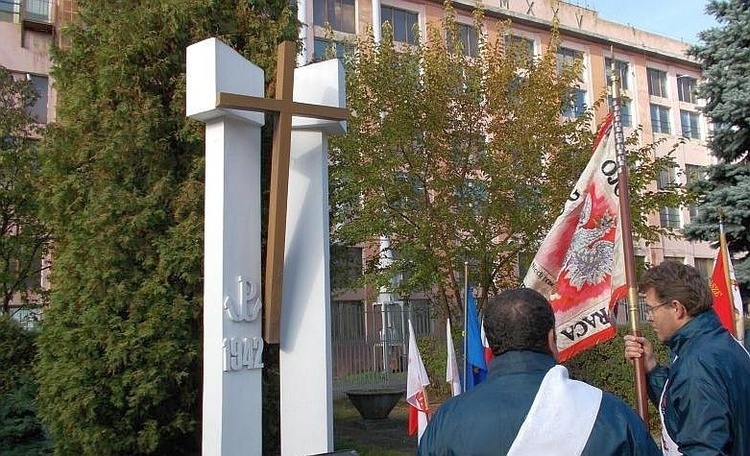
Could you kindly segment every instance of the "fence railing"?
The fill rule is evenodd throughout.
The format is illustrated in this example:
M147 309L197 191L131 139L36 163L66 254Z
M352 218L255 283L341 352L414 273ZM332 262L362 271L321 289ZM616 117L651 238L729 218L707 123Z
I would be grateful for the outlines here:
M431 334L434 326L427 303L417 302L365 303L358 301L340 301L333 303L332 316L332 348L333 388L335 396L340 396L350 389L365 389L381 387L405 387L408 356L408 322L410 318L417 337Z

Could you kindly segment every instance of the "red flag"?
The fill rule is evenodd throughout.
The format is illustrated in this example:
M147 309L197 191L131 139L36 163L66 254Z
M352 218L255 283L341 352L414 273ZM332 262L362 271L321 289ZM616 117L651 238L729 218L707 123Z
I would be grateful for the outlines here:
M429 419L429 407L425 387L430 384L416 341L412 324L409 319L409 338L406 399L410 406L409 412L408 429L408 435L418 435L418 441L420 440Z
M710 286L713 296L713 306L722 324L731 334L735 335L735 327L733 317L733 309L731 296L728 287L727 275L724 265L724 250L720 248L717 254L710 282Z
M555 314L559 360L563 361L584 350L616 336L616 329L610 320L610 312L617 300L626 297L627 289L624 271L618 197L616 193L617 181L617 167L614 132L611 113L599 129L592 157L579 179L564 208L544 240L532 263L524 280L524 285L538 291L550 300Z

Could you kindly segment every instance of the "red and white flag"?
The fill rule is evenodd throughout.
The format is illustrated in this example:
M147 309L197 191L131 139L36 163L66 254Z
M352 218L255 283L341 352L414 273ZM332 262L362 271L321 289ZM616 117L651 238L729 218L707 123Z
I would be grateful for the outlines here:
M731 260L731 257L727 255L726 262L730 273L726 274L723 255L727 252L721 247L717 254L710 282L710 286L713 296L713 306L723 326L734 336L738 337L736 329L736 319L743 315L743 303ZM731 291L727 288L731 285Z
M447 358L446 367L446 381L451 387L452 396L456 396L462 392L459 370L452 337L450 321L448 318L446 322Z
M408 357L407 380L406 399L409 406L408 431L408 435L417 435L419 441L425 430L429 419L429 407L425 387L430 384L416 341L415 335L411 321L409 319L409 340Z
M488 343L485 331L484 323L484 319L482 319L481 326L481 340L484 351L484 356L486 364L489 370L489 365L494 356L493 352Z
M627 292L624 269L618 196L616 192L618 179L614 132L611 113L599 129L592 157L575 186L562 212L548 233L534 259L524 280L525 286L536 290L549 299L555 314L559 360L563 361L586 349L614 337L617 330L610 320L610 312L616 301L625 297Z

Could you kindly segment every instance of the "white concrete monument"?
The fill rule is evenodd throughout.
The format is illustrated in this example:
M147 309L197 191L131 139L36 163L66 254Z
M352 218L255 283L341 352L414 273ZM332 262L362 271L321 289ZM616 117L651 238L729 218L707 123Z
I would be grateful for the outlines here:
M263 71L221 42L210 38L187 48L187 115L206 123L206 198L205 245L203 445L203 455L260 455L262 451L261 407L261 372L264 341L261 337L260 137L264 111L278 114L275 130L266 283L266 304L281 303L266 310L266 341L280 343L281 391L281 443L283 456L305 455L333 451L332 425L327 166L327 134L344 132L345 101L343 68L337 60L310 65L297 71L297 83L292 93L294 67L293 44L281 43L276 99L263 99ZM282 283L282 271L286 271L287 280Z
M331 340L329 255L328 152L327 135L344 133L341 121L294 117L292 126L291 154L287 218L280 342L281 394L281 448L283 456L294 456L319 453L333 450ZM295 71L294 101L333 106L345 106L344 73L340 62L335 59L302 67Z
M205 185L204 295L203 389L203 455L258 455L262 454L261 404L261 376L263 344L260 311L261 300L260 129L264 122L263 113L216 109L216 93L230 92L263 97L264 77L262 70L216 39L209 39L187 47L187 115L206 123Z

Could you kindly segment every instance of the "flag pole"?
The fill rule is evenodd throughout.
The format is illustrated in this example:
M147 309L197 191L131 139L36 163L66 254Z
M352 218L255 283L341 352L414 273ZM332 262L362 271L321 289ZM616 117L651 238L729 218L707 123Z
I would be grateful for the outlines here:
M632 230L628 176L628 170L621 116L619 75L616 68L616 63L613 50L611 62L613 109L614 114L613 123L618 171L618 184L621 231L623 246L625 275L628 291L628 305L631 335L640 336L638 307L639 303L637 291ZM648 428L649 422L648 401L644 363L642 358L634 359L637 412Z
M468 261L464 261L464 323L463 327L464 331L463 346L463 373L464 377L462 387L464 392L466 392L468 373L468 345L467 341L468 331L468 295L469 291L468 286Z
M723 215L721 210L719 210L719 217L720 247L722 260L722 264L724 271L724 278L731 311L730 313L732 320L732 327L734 332L734 336L739 339L744 330L740 334L740 325L744 326L741 314L738 319L735 314L734 291L729 269L729 253L724 230L723 219Z

